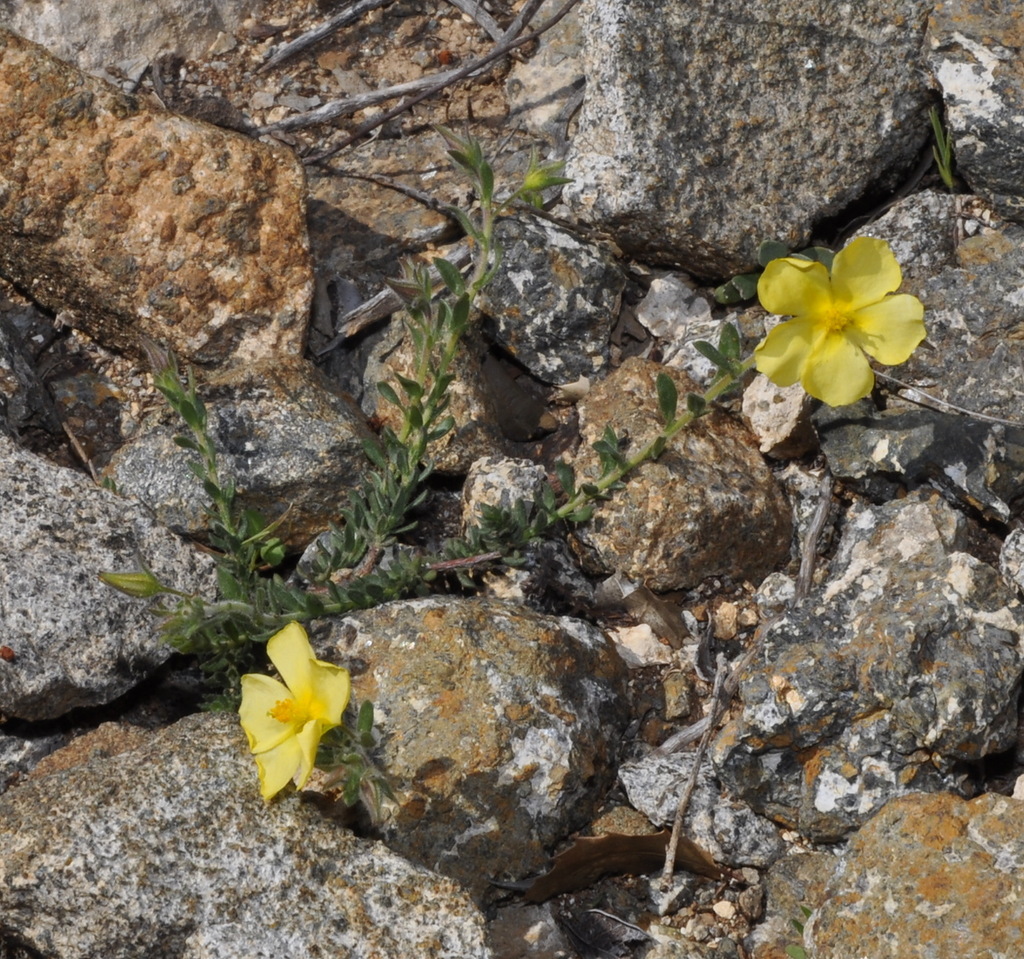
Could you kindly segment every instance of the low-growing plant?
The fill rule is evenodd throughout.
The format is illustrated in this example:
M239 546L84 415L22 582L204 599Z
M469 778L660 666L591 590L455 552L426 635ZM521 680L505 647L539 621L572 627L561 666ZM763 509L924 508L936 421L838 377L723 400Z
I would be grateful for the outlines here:
M347 671L315 658L301 623L428 592L439 576L452 576L471 589L474 573L487 564L519 562L523 548L555 527L588 522L597 503L612 496L637 467L660 456L673 437L706 412L753 367L783 386L799 381L809 393L833 405L851 402L870 391L874 378L864 353L890 364L904 361L924 336L921 303L911 296L889 296L900 285L900 269L886 243L859 239L838 254L815 249L793 257L770 258L756 283L765 308L794 318L774 328L752 354L744 358L740 336L732 325L724 324L717 344L696 344L718 369L706 391L679 397L674 381L663 372L655 379L660 421L632 453L630 442L608 426L594 446L600 459L597 476L578 477L571 464L561 462L537 499L505 509L485 507L477 524L430 555L401 544L412 525L411 512L424 501L432 468L430 448L455 426L449 407L453 362L472 317L473 302L498 269L501 252L494 240L495 220L521 202L536 203L545 189L564 182L558 164L541 164L534 153L520 187L498 198L493 173L477 140L440 129L454 163L468 175L476 194L477 211L451 210L475 246L475 261L466 276L445 258L412 268L392 284L406 304L404 320L414 357L413 374L378 384L379 396L398 411L401 422L363 444L372 469L301 569L305 582L279 572L285 551L272 522L239 505L233 480L221 475L206 409L190 370L183 377L174 358L154 345L148 347L157 386L188 429L176 442L191 455L190 465L209 499L209 540L216 554L218 597L170 589L149 571L101 574L106 583L139 598L161 596L162 635L176 650L196 656L211 689L208 708L239 710L268 800L292 780L304 785L314 764L329 770L329 781L341 784L346 802L362 799L376 815L389 791L385 775L373 764L373 706L350 707ZM269 656L281 680L262 674Z
M757 296L758 283L765 267L773 260L793 256L823 263L830 270L834 253L826 247L812 246L792 254L784 244L775 240L764 240L758 247L757 259L759 266L759 270L737 275L715 289L714 294L716 301L723 305L730 305L751 300Z
M799 936L801 940L801 944L792 944L787 946L785 950L787 956L791 959L807 959L807 952L803 944L802 945L806 920L811 916L812 910L804 906L800 906L800 910L802 915L801 919L794 918L790 920L792 926Z

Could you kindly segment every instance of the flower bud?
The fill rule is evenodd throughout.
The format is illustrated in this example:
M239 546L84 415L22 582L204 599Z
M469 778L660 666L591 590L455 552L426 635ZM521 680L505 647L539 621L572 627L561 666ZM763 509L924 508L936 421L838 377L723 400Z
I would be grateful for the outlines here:
M149 598L167 591L166 587L149 571L130 573L116 573L104 572L99 574L99 578L107 585L129 596L142 599Z

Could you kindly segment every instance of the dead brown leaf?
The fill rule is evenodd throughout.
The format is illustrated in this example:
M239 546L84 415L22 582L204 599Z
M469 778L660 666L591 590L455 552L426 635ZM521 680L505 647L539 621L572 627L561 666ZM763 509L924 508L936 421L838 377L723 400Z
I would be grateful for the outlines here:
M587 887L606 874L642 874L659 871L663 867L670 834L668 829L655 834L643 835L608 834L598 837L580 837L571 847L555 857L551 870L536 879L523 894L527 902L540 903L556 895ZM723 878L725 874L708 853L691 840L681 837L676 854L676 866L693 873L717 880Z

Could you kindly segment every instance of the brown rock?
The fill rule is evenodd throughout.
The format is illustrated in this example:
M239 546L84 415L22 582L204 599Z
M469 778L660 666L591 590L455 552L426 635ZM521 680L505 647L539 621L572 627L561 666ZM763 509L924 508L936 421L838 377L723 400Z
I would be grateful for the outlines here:
M75 69L14 34L0 30L0 232L0 272L66 321L108 346L137 355L142 334L163 342L189 361L203 365L226 365L275 354L300 354L313 282L304 219L304 177L299 162L288 151L157 109Z
M398 810L385 828L385 841L395 850L465 884L477 897L490 891L489 879L520 879L544 866L547 848L590 820L613 777L619 741L626 721L625 668L603 635L594 627L567 617L544 616L498 601L438 597L388 604L331 621L327 657L353 669L353 700L372 699L382 736L379 758L399 797Z
M819 959L844 959L868 955L874 959L957 959L968 956L1017 957L1024 954L1024 802L989 793L967 803L949 792L933 795L915 794L893 800L852 839L843 864L826 886L822 906L815 911L805 933L812 954Z
M710 575L726 575L758 582L789 557L792 519L786 500L756 448L756 440L740 422L718 409L677 434L659 460L639 466L624 487L598 508L592 520L578 530L574 540L589 573L607 573L617 570L657 591L691 587ZM624 455L631 456L653 437L659 426L655 380L662 370L675 380L681 398L696 387L684 374L639 358L631 358L607 379L597 385L579 407L584 444L576 463L578 484L598 475L597 455L589 445L600 438L607 424L630 440Z

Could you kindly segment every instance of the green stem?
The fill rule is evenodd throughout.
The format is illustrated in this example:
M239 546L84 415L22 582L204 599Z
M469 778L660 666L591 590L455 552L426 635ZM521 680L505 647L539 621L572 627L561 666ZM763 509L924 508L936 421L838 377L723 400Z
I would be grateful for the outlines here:
M670 423L634 456L592 484L596 491L591 493L579 492L553 514L551 518L552 523L567 519L589 502L606 492L629 473L648 460L654 459L667 442L699 417L688 409ZM732 372L723 371L702 396L705 406L709 405L734 385L754 364L754 356L751 355L737 365Z

